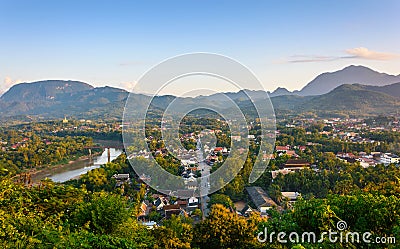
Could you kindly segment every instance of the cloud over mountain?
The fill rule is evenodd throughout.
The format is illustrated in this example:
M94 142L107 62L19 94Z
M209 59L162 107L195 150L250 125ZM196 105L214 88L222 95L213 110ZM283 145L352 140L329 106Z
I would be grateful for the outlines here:
M400 55L398 54L383 52L373 51L368 49L364 47L357 47L359 48L347 49L345 52L348 54L352 55L353 58L365 59L372 60L389 60L393 59L398 58L400 57Z
M337 56L329 55L291 55L287 61L289 63L299 63L320 62L328 62L337 60L348 59L356 59L379 60L390 60L400 58L400 54L391 53L374 51L364 47L353 48L344 50L346 55Z
M13 80L10 76L6 76L3 81L3 82L0 86L0 95L7 91L8 89L14 85L23 82L20 80Z

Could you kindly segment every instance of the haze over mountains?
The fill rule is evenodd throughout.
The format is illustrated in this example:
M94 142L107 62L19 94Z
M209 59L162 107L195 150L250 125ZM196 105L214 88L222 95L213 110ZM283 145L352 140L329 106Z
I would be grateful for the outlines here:
M395 76L377 72L362 66L350 66L336 72L320 74L300 91L290 92L282 87L269 94L276 113L292 113L296 114L309 112L322 113L348 113L358 115L369 115L383 113L396 113L400 105L400 75ZM73 116L79 118L112 117L121 119L126 98L128 97L128 92L121 89L109 87L94 87L84 82L74 81L49 80L37 82L16 84L0 97L0 117L5 118L27 116L44 119L59 118L66 116ZM206 103L210 106L226 106L226 99L220 97L221 93L209 96L201 96L193 98L179 98L178 100L182 105L195 107L202 103ZM246 108L250 103L243 91L235 93L225 93L241 107ZM154 107L163 108L176 98L172 96L159 96L154 101ZM132 94L131 96L137 104L137 108L144 108L143 103L149 96L141 94ZM261 91L249 91L253 102L261 101L266 94Z

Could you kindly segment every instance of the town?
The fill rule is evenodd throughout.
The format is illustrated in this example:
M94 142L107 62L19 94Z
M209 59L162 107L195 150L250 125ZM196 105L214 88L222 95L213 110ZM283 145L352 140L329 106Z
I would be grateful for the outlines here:
M271 154L261 150L263 163L267 164L267 169L255 183L248 183L248 179L257 149L257 144L262 138L257 129L257 120L249 121L249 153L238 176L215 193L210 193L210 181L203 184L197 180L216 171L232 153L230 148L231 140L242 143L242 136L231 136L224 120L202 119L190 119L190 123L198 123L194 126L181 125L180 141L185 149L170 151L165 148L161 137L161 128L152 128L146 141L149 149L123 153L116 159L61 184L78 188L82 186L89 191L107 191L127 198L135 208L135 220L152 232L164 229L169 220L183 222L195 226L214 218L215 212L226 212L237 219L251 220L256 218L260 222L272 221L293 211L299 201L302 203L313 202L336 195L341 196L362 195L363 192L378 192L382 196L400 193L399 162L400 123L396 117L377 116L363 119L331 119L295 118L291 120L277 120L276 141ZM97 145L107 140L122 144L121 135L124 124L114 120L103 121L71 120L65 118L62 120L24 124L3 127L0 131L0 171L3 176L31 187L49 186L49 179L38 179L34 177L40 171L85 156L102 153L102 147ZM184 180L184 187L176 191L164 190L160 192L151 187L152 175L138 175L130 165L140 162L153 156L163 167ZM246 149L240 146L238 155Z

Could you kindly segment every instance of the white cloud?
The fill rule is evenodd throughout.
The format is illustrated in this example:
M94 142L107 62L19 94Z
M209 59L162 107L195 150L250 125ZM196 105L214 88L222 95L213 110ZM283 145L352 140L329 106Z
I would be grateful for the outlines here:
M400 55L398 54L389 53L383 52L379 52L370 50L364 47L359 47L357 48L349 49L345 50L346 53L352 55L354 59L355 58L365 59L372 60L389 60L397 58L399 58Z
M385 52L379 52L370 50L364 47L359 47L357 48L347 49L344 51L347 55L336 56L328 55L293 55L289 57L290 58L284 61L287 63L299 63L320 62L326 62L339 60L346 59L356 59L379 60L390 60L400 58L400 54L389 53Z
M336 60L341 58L339 57L330 56L316 55L292 55L294 56L290 56L290 59L286 61L290 63L296 63L313 62L323 62Z
M135 86L137 82L135 81L133 82L123 82L118 84L118 87L122 88L128 91L133 91Z
M14 85L23 82L20 80L13 80L10 76L6 76L3 81L3 82L0 86L0 94L2 94L8 90L8 89Z

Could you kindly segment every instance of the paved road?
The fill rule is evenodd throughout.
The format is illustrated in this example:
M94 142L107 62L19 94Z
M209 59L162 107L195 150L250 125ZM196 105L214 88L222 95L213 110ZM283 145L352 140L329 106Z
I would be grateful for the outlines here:
M205 163L203 154L201 141L200 138L197 141L197 158L199 162L199 168L201 171L201 176L202 174L200 185L200 193L201 197L200 198L201 206L201 210L203 214L203 220L208 214L209 210L207 207L207 200L209 199L208 195L210 188L209 176L210 174L210 166Z

